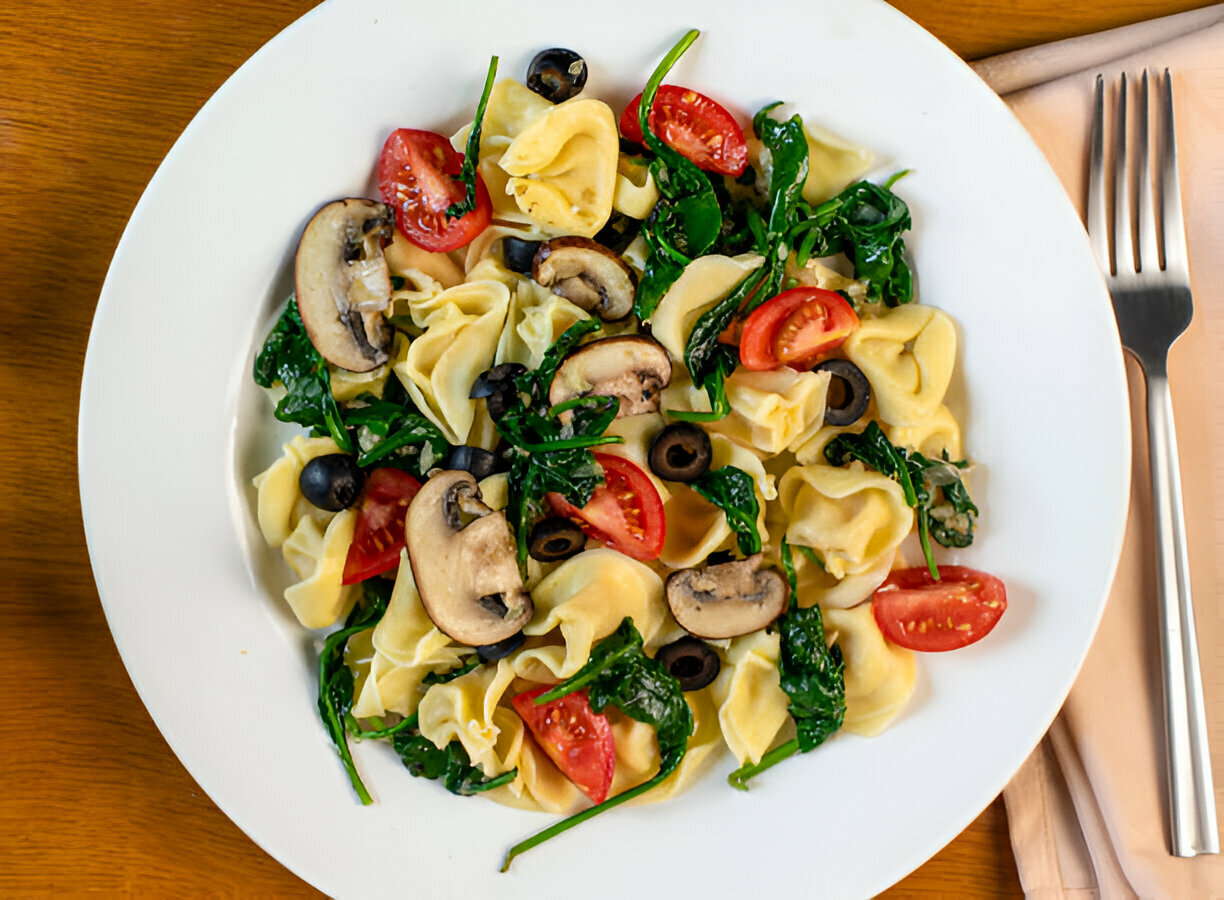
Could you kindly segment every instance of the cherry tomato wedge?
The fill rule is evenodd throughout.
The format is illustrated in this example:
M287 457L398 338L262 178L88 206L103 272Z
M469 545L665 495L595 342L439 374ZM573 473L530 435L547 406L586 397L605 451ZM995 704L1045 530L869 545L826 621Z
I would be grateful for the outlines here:
M571 504L558 493L548 493L548 499L555 513L573 521L589 536L635 559L645 561L657 558L663 547L665 536L665 521L662 501L650 478L635 464L619 456L595 452L594 457L604 470L606 484L595 490L590 501L580 509Z
M761 371L788 365L794 368L805 368L816 362L820 355L840 345L859 326L859 319L850 304L840 295L832 291L811 287L797 287L778 294L753 311L744 321L740 338L740 360L746 369Z
M916 651L937 652L957 649L978 641L991 631L1005 611L1007 606L1005 586L998 578L971 568L956 566L939 566L940 580L935 581L925 566L894 571L875 592L872 603L873 616L885 637L894 644Z
M565 776L596 804L605 801L612 781L615 765L614 741L610 722L605 715L596 713L590 708L587 690L575 692L553 701L537 705L533 699L550 690L551 686L546 685L512 697L512 704L537 742Z
M450 204L464 200L466 185L452 177L460 174L464 155L454 149L447 138L439 134L415 129L398 129L389 136L383 147L378 164L378 179L382 200L395 210L398 227L409 241L427 250L438 252L452 250L466 245L487 227L491 218L491 203L486 186L478 173L476 177L476 208L459 218L447 217L446 211Z
M740 176L748 163L747 145L742 128L725 108L707 96L681 86L663 85L658 90L649 117L650 128L664 142L702 169L732 176ZM640 92L625 109L620 121L620 131L623 136L634 142L643 143L644 137L638 117L641 98Z
M375 469L368 474L358 505L358 518L346 560L341 583L345 585L356 583L394 568L399 563L400 551L405 547L405 516L409 505L421 486L417 479L398 469L388 467Z

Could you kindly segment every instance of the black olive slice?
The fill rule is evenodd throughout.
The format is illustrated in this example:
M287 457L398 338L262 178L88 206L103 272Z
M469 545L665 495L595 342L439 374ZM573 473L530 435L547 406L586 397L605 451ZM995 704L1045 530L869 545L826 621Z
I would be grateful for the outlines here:
M870 385L864 373L852 361L841 359L829 359L814 367L813 372L828 371L831 375L825 409L824 424L834 426L847 426L856 422L866 413L870 400Z
M649 453L649 466L660 479L681 482L691 482L701 476L709 467L712 456L712 447L708 436L704 430L693 423L681 422L669 425L658 434L652 443Z
M565 559L582 551L586 543L586 537L576 525L568 520L560 517L552 517L539 521L532 530L529 542L529 552L531 557L543 562L550 562Z
M569 99L579 94L585 85L587 78L587 67L583 58L573 51L562 48L552 48L540 52L533 59L528 69L526 81L527 87L551 102L558 103Z
M642 221L614 210L606 224L594 237L595 241L618 254L623 254L641 230Z
M469 397L473 399L485 398L490 415L495 419L499 419L508 408L515 395L514 377L526 371L526 367L517 363L505 363L493 367L477 377L469 393Z
M511 236L503 237L502 248L503 261L506 267L513 271L530 276L534 258L542 242L538 240L528 240Z
M358 498L364 483L364 476L353 457L347 454L330 454L312 458L303 468L299 477L299 487L304 497L318 508L331 511L339 511L350 507Z
M475 648L478 658L483 662L489 662L499 660L507 656L522 645L525 640L525 636L521 630L507 638L493 644L479 646Z
M710 684L719 674L721 662L717 653L708 643L693 637L683 637L663 647L658 651L656 658L680 683L682 690L686 692L698 690Z
M453 448L447 458L445 468L453 470L461 470L470 472L478 481L488 477L496 472L498 459L495 454L482 448L468 445L462 445Z

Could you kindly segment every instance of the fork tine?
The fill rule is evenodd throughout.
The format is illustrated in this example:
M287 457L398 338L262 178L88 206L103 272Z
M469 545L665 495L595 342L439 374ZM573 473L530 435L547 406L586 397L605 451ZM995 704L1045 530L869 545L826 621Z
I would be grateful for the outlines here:
M1115 146L1114 173L1115 177L1113 229L1115 274L1120 274L1136 272L1133 240L1132 238L1130 169L1128 155L1128 112L1129 86L1127 76L1123 73L1118 84L1117 121L1115 125Z
M1157 223L1154 210L1152 173L1149 163L1150 146L1154 130L1150 127L1149 76L1148 70L1144 69L1141 82L1140 95L1136 110L1137 116L1136 167L1139 191L1137 225L1139 247L1138 266L1140 270L1157 270L1160 266L1157 244Z
M1095 256L1107 275L1112 273L1107 210L1104 150L1104 78L1099 73L1096 78L1093 120L1091 139L1087 209L1087 228Z
M1188 276L1188 266L1175 134L1173 94L1170 74L1167 67L1164 71L1164 89L1161 93L1163 122L1161 147L1158 156L1164 266L1166 270Z

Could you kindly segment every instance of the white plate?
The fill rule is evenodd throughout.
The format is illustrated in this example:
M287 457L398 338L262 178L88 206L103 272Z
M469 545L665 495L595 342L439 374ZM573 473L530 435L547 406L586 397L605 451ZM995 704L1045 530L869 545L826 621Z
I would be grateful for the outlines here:
M728 5L686 0L632 14L613 4L576 9L537 0L436 5L374 0L323 4L260 50L208 102L166 158L131 217L102 291L86 360L79 433L82 506L95 574L111 628L136 687L176 754L219 806L270 853L326 893L475 897L483 887L502 897L564 896L579 882L585 898L620 896L685 877L697 897L759 897L765 889L831 896L870 895L904 876L956 835L994 798L1047 727L1072 683L1098 620L1118 553L1126 510L1129 450L1123 367L1109 305L1080 224L1046 162L1002 103L945 48L894 10L874 0ZM749 794L733 791L716 772L673 803L610 812L523 856L507 876L496 873L505 848L553 819L450 795L436 784L411 778L384 745L362 745L356 756L378 804L360 807L314 712L314 645L284 611L250 514L249 478L272 459L270 419L249 378L253 349L289 286L288 266L300 228L322 201L371 191L371 170L385 134L399 125L450 131L470 116L491 54L501 55L501 74L520 74L536 49L556 45L577 48L592 64L588 92L620 104L638 90L659 58L689 26L704 32L670 77L725 100L745 118L769 100L786 99L805 117L877 150L889 166L913 168L901 189L915 216L910 246L924 300L952 312L963 332L961 400L983 521L978 541L961 559L1002 576L1009 586L1010 610L988 640L958 653L922 657L917 694L901 719L878 739L843 736L760 777Z

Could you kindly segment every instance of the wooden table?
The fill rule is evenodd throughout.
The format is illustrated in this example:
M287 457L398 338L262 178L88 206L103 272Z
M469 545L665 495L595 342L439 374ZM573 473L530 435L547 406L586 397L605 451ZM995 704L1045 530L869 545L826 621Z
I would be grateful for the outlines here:
M108 631L90 571L79 510L75 455L80 374L95 304L109 261L128 217L159 162L200 106L251 53L314 5L310 0L194 0L96 0L78 5L64 0L9 0L0 6L0 405L7 425L0 452L9 497L0 562L0 674L7 694L0 736L0 895L94 891L143 895L247 894L310 895L316 893L252 843L203 794L167 747L133 689ZM1040 0L897 0L896 5L968 59L1204 5L1196 0L1082 0L1074 5ZM995 801L965 832L886 895L1020 896L1002 802Z

